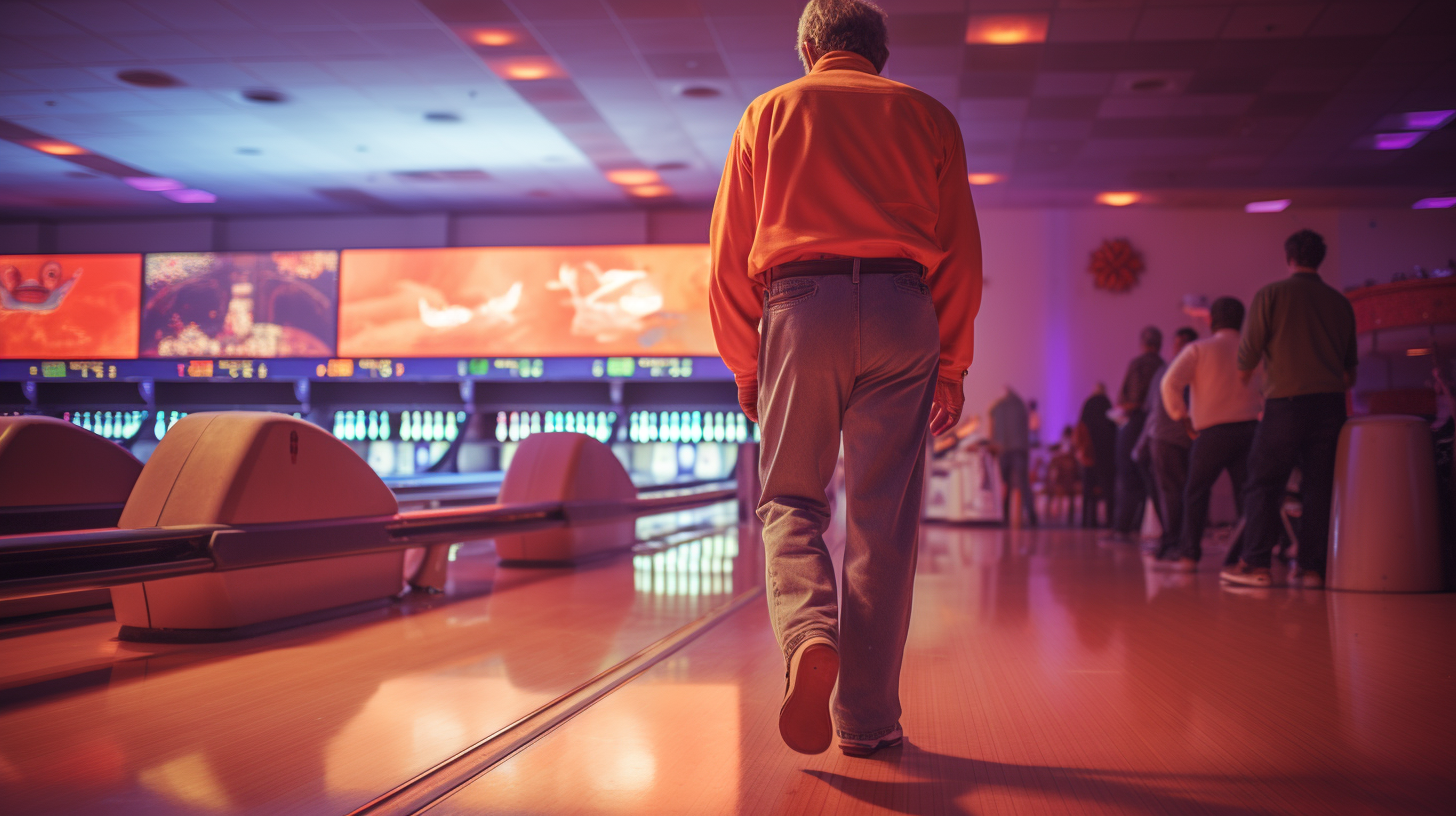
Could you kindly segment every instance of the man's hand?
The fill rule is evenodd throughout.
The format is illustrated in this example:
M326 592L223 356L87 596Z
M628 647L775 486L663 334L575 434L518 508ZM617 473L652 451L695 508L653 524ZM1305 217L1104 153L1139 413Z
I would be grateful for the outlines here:
M954 428L958 422L963 408L964 396L962 383L959 378L953 379L937 378L930 416L929 429L932 435L940 435Z
M740 406L746 416L754 423L758 422L757 402L758 398L758 383L754 380L738 383L738 398Z

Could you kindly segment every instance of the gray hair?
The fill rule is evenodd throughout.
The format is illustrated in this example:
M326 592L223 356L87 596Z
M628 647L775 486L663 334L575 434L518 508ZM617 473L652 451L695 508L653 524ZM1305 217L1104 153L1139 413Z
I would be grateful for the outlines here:
M822 53L834 51L851 51L868 59L879 73L888 59L888 37L885 13L877 6L865 0L809 0L799 19L796 48L806 42ZM799 57L804 60L801 48Z

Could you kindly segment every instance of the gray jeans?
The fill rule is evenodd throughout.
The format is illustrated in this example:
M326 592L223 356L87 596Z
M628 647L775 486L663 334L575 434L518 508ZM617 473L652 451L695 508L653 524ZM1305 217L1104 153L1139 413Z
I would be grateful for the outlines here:
M760 466L763 489L758 508L766 550L768 599L773 628L787 661L805 638L823 634L838 643L842 664L834 706L838 732L843 738L874 739L896 729L901 711L898 692L900 668L910 616L923 477L925 440L939 356L937 319L927 286L913 274L822 275L775 280L766 292L759 361ZM838 458L842 432L845 458L848 526L844 560L842 608L837 600L834 570L823 536L829 522L828 487Z

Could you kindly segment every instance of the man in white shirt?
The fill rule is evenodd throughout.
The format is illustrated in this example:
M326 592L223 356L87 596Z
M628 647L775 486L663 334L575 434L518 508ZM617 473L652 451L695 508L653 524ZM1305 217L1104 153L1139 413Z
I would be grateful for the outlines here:
M1170 365L1160 385L1165 411L1175 421L1189 414L1197 435L1190 453L1180 545L1177 551L1165 554L1163 561L1179 571L1193 572L1197 568L1213 485L1222 471L1228 470L1240 514L1249 452L1263 403L1259 381L1243 382L1238 366L1238 351L1245 308L1237 298L1225 297L1215 300L1210 309L1212 336L1188 345ZM1191 394L1191 409L1182 396L1186 386Z

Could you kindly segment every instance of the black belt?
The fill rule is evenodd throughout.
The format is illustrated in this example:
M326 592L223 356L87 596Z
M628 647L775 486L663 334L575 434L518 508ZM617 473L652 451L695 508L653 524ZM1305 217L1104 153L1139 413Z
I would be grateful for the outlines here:
M824 275L894 274L912 273L924 276L925 268L920 264L907 258L833 258L792 262L773 267L770 271L770 280L783 278Z

